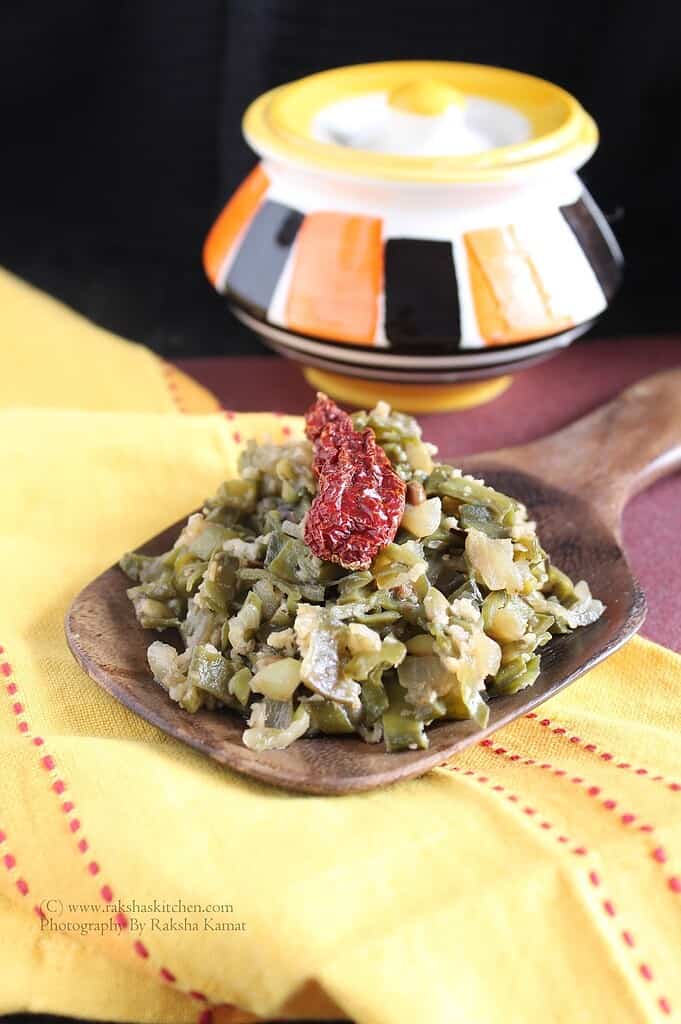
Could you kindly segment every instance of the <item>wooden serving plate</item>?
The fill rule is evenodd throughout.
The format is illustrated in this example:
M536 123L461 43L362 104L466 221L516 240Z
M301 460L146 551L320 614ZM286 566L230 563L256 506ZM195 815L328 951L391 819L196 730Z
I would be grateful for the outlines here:
M287 789L318 794L339 794L370 789L422 774L545 701L616 650L640 628L646 613L645 597L630 570L620 544L620 517L627 498L681 464L681 370L673 370L640 381L612 402L560 432L529 445L450 460L525 503L552 560L575 580L586 578L594 594L606 603L606 612L595 624L556 638L542 651L542 669L535 685L514 695L490 698L489 725L482 731L469 721L440 723L429 728L430 749L390 754L353 736L303 738L284 751L254 752L242 745L243 720L228 711L187 714L154 682L146 661L147 646L160 635L141 628L125 592L130 583L116 565L106 570L76 597L65 619L68 645L81 667L109 693L160 729L234 770ZM146 554L157 554L171 547L183 524L183 519L140 548ZM178 642L171 633L163 639Z

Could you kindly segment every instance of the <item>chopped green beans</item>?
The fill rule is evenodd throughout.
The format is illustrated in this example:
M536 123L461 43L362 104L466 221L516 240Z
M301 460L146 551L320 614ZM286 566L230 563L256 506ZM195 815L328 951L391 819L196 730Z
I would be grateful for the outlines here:
M311 444L304 439L281 445L248 442L239 454L239 477L224 482L199 513L190 516L172 549L158 556L125 553L119 564L133 584L127 592L140 625L153 631L175 630L184 650L158 640L149 645L148 660L154 678L186 712L209 711L238 713L247 720L243 741L252 751L280 750L306 735L357 735L392 752L428 748L428 729L445 720L471 721L484 729L489 719L489 703L534 684L541 669L541 652L554 636L587 626L601 615L605 606L591 596L586 582L574 582L550 562L522 503L445 464L434 462L435 449L422 440L419 423L379 402L374 410L353 414L355 429L371 429L406 486L407 506L394 540L379 552L370 568L354 572L318 558L305 543L305 521L317 489Z

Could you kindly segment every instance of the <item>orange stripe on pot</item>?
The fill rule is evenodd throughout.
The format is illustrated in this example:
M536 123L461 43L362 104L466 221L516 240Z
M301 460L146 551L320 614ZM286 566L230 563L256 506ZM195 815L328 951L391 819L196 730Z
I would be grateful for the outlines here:
M383 257L380 219L334 212L322 212L306 215L298 235L285 315L286 325L299 333L371 346L374 342L378 313L378 301L383 281Z
M553 308L551 297L542 278L540 262L535 258L532 245L520 238L518 230L512 225L497 229L481 229L464 234L473 301L480 334L488 346L510 344L557 333L573 326L574 322L570 316Z
M203 250L203 264L207 276L214 286L218 288L221 270L232 251L235 243L256 212L269 185L269 180L259 163L244 180L234 193L215 222L206 239Z

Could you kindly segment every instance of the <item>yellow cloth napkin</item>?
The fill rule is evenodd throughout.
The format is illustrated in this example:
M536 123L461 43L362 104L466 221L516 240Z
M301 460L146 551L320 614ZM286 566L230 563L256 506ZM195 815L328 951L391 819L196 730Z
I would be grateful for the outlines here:
M250 1019L248 1015L348 1016L364 1024L452 1024L663 1021L681 1008L681 658L640 638L543 707L425 778L361 796L318 798L281 793L236 776L169 738L109 698L73 662L63 638L63 614L77 590L125 551L189 511L233 470L240 439L300 431L300 421L266 415L225 417L198 388L175 376L172 391L163 364L143 349L118 340L4 274L0 277L1 433L0 564L3 576L0 633L0 1012L29 1010L121 1021L175 1022ZM182 407L206 407L208 415L179 413Z

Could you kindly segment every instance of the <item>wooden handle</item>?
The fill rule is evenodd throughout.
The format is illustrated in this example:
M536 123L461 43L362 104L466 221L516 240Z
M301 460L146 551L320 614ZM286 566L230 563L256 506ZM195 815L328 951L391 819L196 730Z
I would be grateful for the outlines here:
M542 477L561 488L583 497L595 506L605 521L617 532L623 508L631 497L661 477L681 467L681 368L644 378L624 391L614 400L558 432L528 445L503 451L504 460Z

